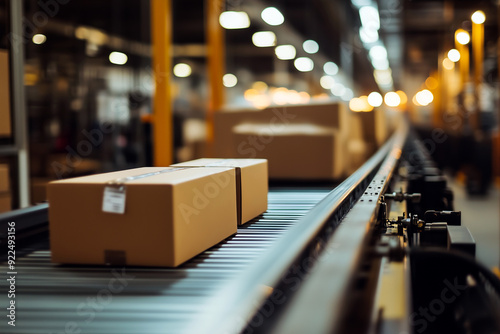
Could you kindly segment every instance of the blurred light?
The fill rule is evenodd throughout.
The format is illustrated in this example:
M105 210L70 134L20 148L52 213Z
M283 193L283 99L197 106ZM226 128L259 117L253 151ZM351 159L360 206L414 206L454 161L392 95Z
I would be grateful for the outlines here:
M191 66L187 64L183 63L179 63L174 66L173 71L175 76L183 78L186 77L190 76L190 75L192 72Z
M389 63L386 57L382 59L373 59L372 62L372 66L377 70L387 70L389 67Z
M363 106L363 110L361 111L367 112L372 111L374 107L370 105L368 101L368 97L365 95L361 96L360 97L361 102L362 100Z
M322 76L320 80L320 84L322 88L327 89L331 89L335 83L335 79L330 76Z
M238 81L237 78L234 74L228 73L223 76L223 85L228 88L235 87Z
M382 105L383 101L383 98L381 94L377 92L373 92L369 94L367 100L370 105L374 107L378 107Z
M306 40L303 44L303 48L306 53L313 54L317 53L319 50L319 46L317 42L313 40Z
M278 59L285 60L289 60L295 58L296 54L296 50L294 46L292 45L280 45L275 48L275 53Z
M460 29L459 30L461 31L457 31L456 36L456 38L457 42L463 45L465 45L469 43L470 41L470 37L469 33L464 30Z
M89 33L89 31L86 27L80 26L75 29L75 37L79 39L86 39Z
M252 39L253 44L258 47L268 47L275 46L276 44L276 36L274 32L270 31L260 31L262 32L257 32L253 34Z
M399 95L400 99L400 103L401 105L405 105L407 103L408 99L406 93L401 90L399 90L395 92Z
M421 106L418 102L416 96L416 95L412 98L412 102L417 106Z
M375 29L368 28L364 26L361 26L359 30L359 35L362 42L366 44L374 43L378 41L379 39L378 31Z
M288 94L287 96L288 91L289 90L284 87L280 87L275 90L272 96L272 100L275 104L280 105L284 105L287 103L288 99Z
M288 103L293 104L297 104L301 103L301 98L298 92L294 90L289 90L287 94L288 95L287 97Z
M452 62L449 58L445 58L442 62L443 67L448 70L453 70L454 68L454 62Z
M374 77L377 84L382 85L391 85L393 82L392 77L392 73L391 69L388 69L384 70L374 70Z
M376 45L371 48L369 52L370 57L372 60L377 59L387 59L387 51L385 47L380 45Z
M270 98L266 95L258 95L252 102L253 106L257 108L258 109L263 109L267 108L270 104L271 103Z
M326 74L331 75L335 75L338 73L339 69L337 65L333 62L328 62L324 64L323 69Z
M268 90L268 86L265 82L261 81L257 81L252 84L252 88L256 90L261 93L266 92Z
M35 34L32 39L33 43L39 45L45 43L47 39L45 35L41 34Z
M242 29L250 27L250 21L249 17L247 13L242 11L226 11L220 14L219 21L220 25L226 29Z
M429 104L433 101L433 95L429 90L425 89L423 90L418 92L415 97L418 104L422 105L420 106L425 106Z
M341 94L341 99L346 102L350 100L354 97L354 92L349 88L345 88L345 89L342 95Z
M303 104L307 104L310 100L311 98L310 94L309 94L306 92L300 92L299 94L300 98L300 102Z
M251 102L260 94L258 90L251 88L253 89L247 89L244 93L244 97L247 101Z
M346 89L343 84L339 83L335 83L331 90L332 94L334 94L336 96L341 96L345 93Z
M114 64L119 65L123 65L126 63L127 63L128 58L126 54L121 52L118 52L114 51L116 52L111 52L109 56L109 61Z
M263 10L261 14L261 18L268 24L274 26L281 25L284 21L284 17L283 15L277 8L273 7L268 7Z
M349 107L352 111L357 112L361 111L363 108L363 101L359 98L352 98L349 103Z
M400 105L401 101L400 96L395 92L389 92L385 94L384 101L387 106L392 107L396 107Z
M371 0L351 0L352 4L357 7L359 8L365 6L369 5L371 4Z
M484 23L486 18L484 12L480 10L478 10L472 14L471 19L475 24L480 24Z
M294 64L297 70L301 71L302 72L308 72L313 70L314 68L314 63L311 58L305 57L300 57L296 59L295 58Z
M448 55L447 53L449 59L453 62L456 62L460 60L460 53L459 51L455 49L451 49L450 51L449 49Z
M376 29L376 30L380 29L380 22L379 13L377 9L375 7L371 6L364 6L359 9L359 13L362 25L367 28L370 29Z
M436 89L438 86L438 82L435 78L431 77L428 77L425 81L425 85L430 89Z

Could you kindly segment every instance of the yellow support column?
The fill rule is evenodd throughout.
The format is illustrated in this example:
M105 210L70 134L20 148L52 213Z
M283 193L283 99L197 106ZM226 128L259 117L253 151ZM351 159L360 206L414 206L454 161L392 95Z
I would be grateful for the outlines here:
M469 79L469 67L470 62L469 49L468 44L470 40L470 36L467 31L462 29L458 29L455 33L455 48L459 51L460 55L459 66L461 82L461 87L460 91L463 92L465 85Z
M214 113L220 109L225 104L225 97L223 83L223 76L225 72L225 46L224 31L219 22L219 17L222 11L222 4L225 3L218 0L206 0L207 26L207 39L209 87L210 91L209 96L209 101L206 120L207 122L207 139L209 155L212 155L212 150L214 134Z
M170 88L171 70L172 28L172 11L171 0L151 0L151 31L152 37L153 59L152 63L154 71L155 85L155 91L153 105L154 114L153 125L153 138L154 166L168 166L172 164L173 152L172 102Z

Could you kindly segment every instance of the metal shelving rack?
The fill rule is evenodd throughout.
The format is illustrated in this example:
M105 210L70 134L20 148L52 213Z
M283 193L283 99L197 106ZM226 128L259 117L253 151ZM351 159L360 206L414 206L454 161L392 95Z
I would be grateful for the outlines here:
M18 200L19 206L23 208L30 205L29 180L29 161L28 140L26 104L24 82L24 44L20 43L10 48L11 81L12 103L11 107L13 119L13 145L0 145L0 157L17 157L17 169ZM10 27L12 35L24 38L22 25L23 11L23 1L12 0L8 2L10 10Z

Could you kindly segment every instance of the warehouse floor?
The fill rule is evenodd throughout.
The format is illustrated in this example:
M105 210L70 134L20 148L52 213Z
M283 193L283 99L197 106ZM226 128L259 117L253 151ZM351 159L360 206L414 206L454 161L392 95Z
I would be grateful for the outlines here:
M490 269L494 267L500 267L500 192L499 188L491 187L488 196L468 196L466 191L465 186L456 181L449 182L455 196L455 210L462 210L462 225L467 226L476 241L476 258Z

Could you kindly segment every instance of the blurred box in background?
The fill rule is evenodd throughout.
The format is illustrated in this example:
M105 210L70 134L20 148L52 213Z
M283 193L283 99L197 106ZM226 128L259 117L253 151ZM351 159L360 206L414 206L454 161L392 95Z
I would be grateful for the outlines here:
M10 92L9 65L9 55L7 50L0 50L0 137L10 137L12 133L11 124Z
M9 166L6 164L0 164L0 213L10 211L12 208L12 198L10 190L10 185Z

